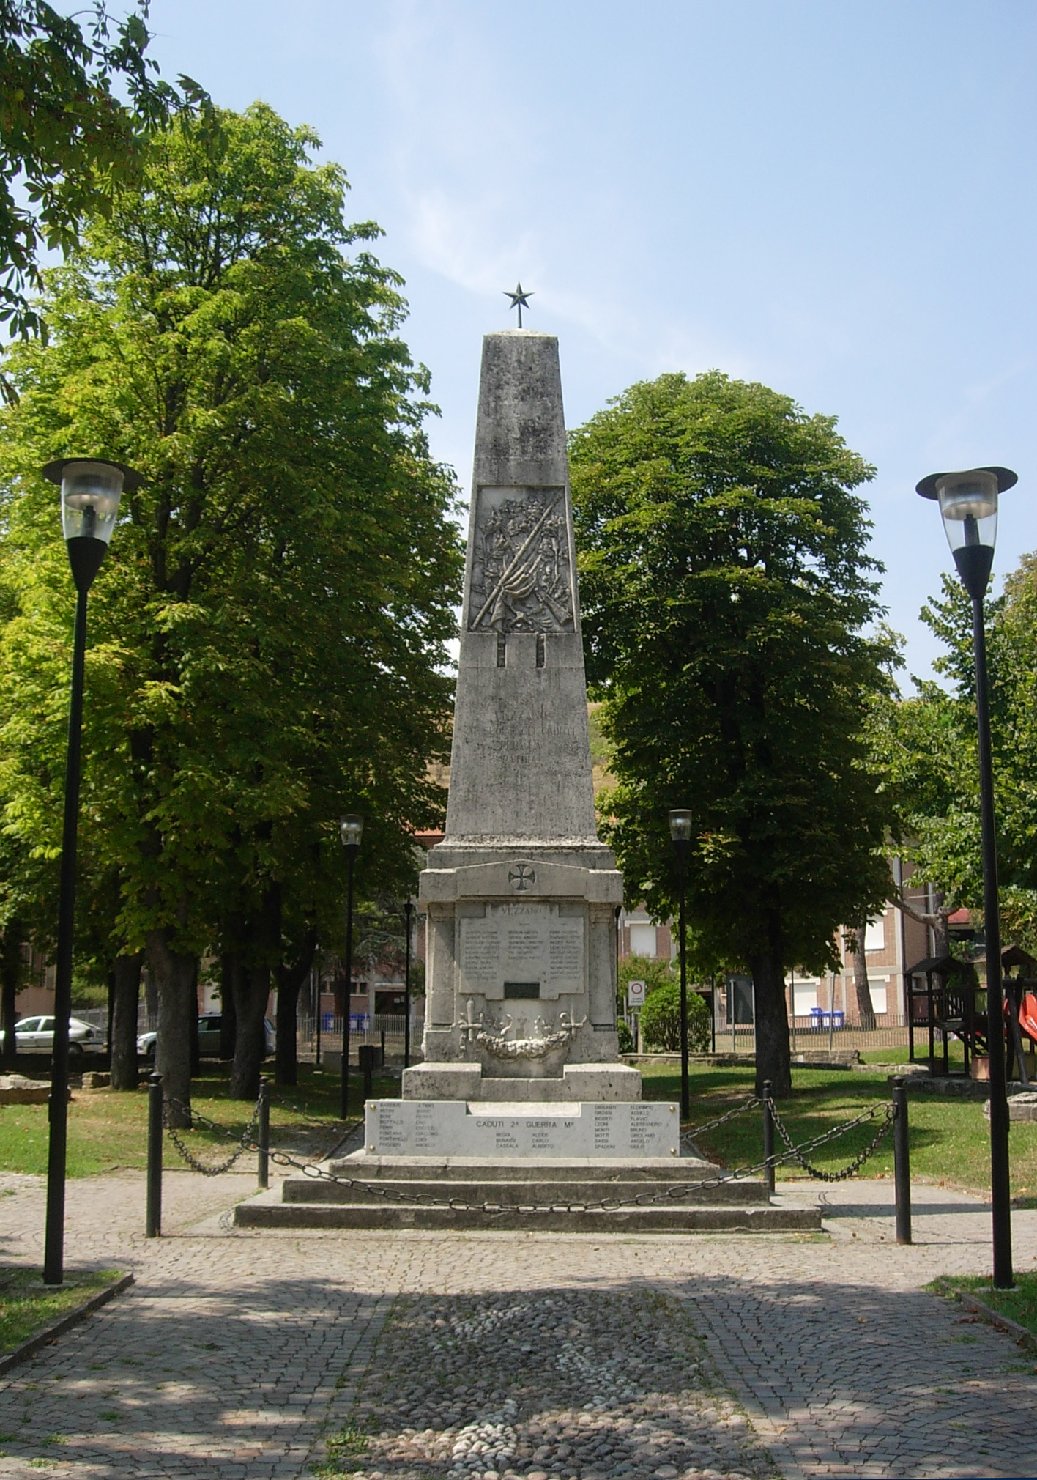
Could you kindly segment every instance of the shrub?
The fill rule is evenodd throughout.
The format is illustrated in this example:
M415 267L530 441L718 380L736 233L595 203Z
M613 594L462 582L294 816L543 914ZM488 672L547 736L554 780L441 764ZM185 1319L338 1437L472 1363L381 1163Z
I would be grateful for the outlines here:
M680 994L679 981L670 981L649 990L640 1015L640 1024L643 1047L663 1051L677 1051L680 1046ZM699 1052L707 1050L710 1044L710 1022L709 1007L705 997L690 989L687 995L688 1042L690 1051Z

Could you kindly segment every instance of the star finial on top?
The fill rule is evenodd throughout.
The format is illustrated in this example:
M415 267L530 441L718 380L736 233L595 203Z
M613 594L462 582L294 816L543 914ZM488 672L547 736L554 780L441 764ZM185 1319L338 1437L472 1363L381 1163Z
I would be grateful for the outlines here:
M524 291L519 281L514 291L504 290L504 296L508 296L511 300L511 308L517 308L518 314L518 327L522 328L522 308L530 306L528 300L531 296L535 296L532 291Z

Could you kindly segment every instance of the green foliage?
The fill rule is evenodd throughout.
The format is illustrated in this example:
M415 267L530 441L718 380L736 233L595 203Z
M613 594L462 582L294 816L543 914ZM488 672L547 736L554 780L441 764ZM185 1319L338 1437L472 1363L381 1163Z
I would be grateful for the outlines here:
M84 251L46 280L50 341L14 344L5 359L19 401L0 413L0 808L24 890L46 894L58 852L72 594L53 490L37 472L51 457L89 450L137 468L145 482L125 498L112 548L91 592L80 845L84 942L107 967L113 955L149 948L154 968L165 953L236 952L264 997L271 969L339 937L346 865L336 819L347 809L365 814L357 896L406 893L417 870L410 832L439 823L445 797L429 766L446 758L451 682L446 669L461 571L452 474L429 458L423 430L427 378L396 335L405 311L397 277L367 250L377 227L345 225L343 170L310 163L316 139L259 104L241 115L216 110L176 121L148 142L139 189L117 192L110 212L84 221Z
M40 312L27 301L27 291L41 286L36 260L42 247L70 252L78 245L80 221L110 207L117 191L138 178L147 133L166 122L177 107L209 101L193 80L181 76L178 91L158 78L155 63L147 57L149 0L138 0L114 30L104 0L94 0L85 27L79 16L63 16L46 0L0 0L0 317L17 335L41 330ZM29 204L19 205L14 187L20 186ZM121 101L116 88L125 89L128 101Z
M628 1055L634 1051L634 1042L633 1035L625 1019L619 1018L617 1022L617 1034L619 1053Z
M831 417L807 416L786 396L712 372L693 381L675 373L633 387L572 435L570 451L588 674L597 694L617 784L601 801L605 832L618 853L627 884L657 918L672 918L677 898L677 866L667 827L668 808L691 807L694 835L687 863L688 916L706 958L750 967L756 979L758 1010L764 1014L768 1077L786 1084L788 1044L782 993L786 966L829 964L836 927L879 909L890 881L882 855L888 813L861 731L863 709L888 684L889 642L863 633L879 612L863 502L854 491L873 471L841 441Z
M640 1017L640 1027L644 1048L665 1051L677 1051L680 1047L680 983L672 978L648 992ZM704 1052L710 1048L710 1020L708 1004L703 996L689 988L687 992L687 1016L689 1049L693 1052Z
M618 967L618 991L620 1004L625 1007L628 982L639 980L645 983L647 993L676 980L672 962L655 957L630 954L620 959Z
M916 865L917 878L930 882L944 894L946 903L980 912L983 900L973 646L971 602L958 581L948 576L943 579L942 596L926 604L922 615L945 649L934 665L944 681L921 683L917 697L890 703L876 715L877 743L887 752L889 783L906 855ZM1029 555L1007 578L1001 595L986 602L988 671L1003 940L1037 952L1037 619L1037 556Z

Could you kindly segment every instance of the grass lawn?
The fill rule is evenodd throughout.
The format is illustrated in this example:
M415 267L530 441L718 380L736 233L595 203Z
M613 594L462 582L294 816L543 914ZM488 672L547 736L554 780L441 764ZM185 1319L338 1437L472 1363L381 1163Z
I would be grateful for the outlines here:
M990 1191L989 1130L981 1101L921 1092L909 1095L911 1175L983 1195ZM796 1146L849 1120L870 1106L881 1112L891 1100L887 1074L881 1070L848 1071L793 1066L793 1097L777 1106ZM750 1066L694 1067L690 1076L691 1130L721 1115L753 1091L753 1071ZM695 1139L704 1154L726 1166L756 1165L762 1155L761 1112L756 1107ZM1023 1206L1037 1206L1037 1124L1012 1123L1009 1147L1012 1196ZM882 1122L879 1116L809 1154L813 1166L830 1173L845 1167L872 1139ZM645 1099L679 1099L679 1071L669 1065L643 1068ZM875 1153L858 1173L864 1177L893 1176L892 1139L888 1133ZM777 1168L778 1179L804 1175L797 1163L788 1162ZM776 1135L776 1150L782 1150L781 1138Z
M812 1165L829 1173L845 1167L875 1136L890 1098L887 1072L880 1067L856 1071L794 1067L792 1099L779 1105L779 1112L796 1146L848 1121L870 1106L877 1116L809 1154ZM981 1194L989 1189L989 1132L981 1101L920 1092L909 1095L911 1175ZM147 1096L144 1084L136 1092L116 1093L107 1089L74 1091L69 1110L68 1176L76 1178L120 1167L145 1167ZM288 1090L271 1085L272 1144L292 1151L332 1144L339 1129L339 1077L305 1064L299 1067L299 1085ZM46 1105L0 1107L0 1166L13 1171L45 1174L48 1136ZM751 1066L693 1067L691 1072L692 1130L730 1109L754 1091ZM761 1113L756 1107L695 1138L704 1155L728 1167L755 1165L762 1156ZM192 1108L237 1137L249 1122L253 1106L227 1098L228 1066L211 1064L193 1082ZM1009 1131L1012 1196L1024 1205L1037 1206L1037 1124L1014 1123ZM679 1070L671 1063L643 1068L645 1099L679 1100ZM860 1172L863 1177L892 1176L892 1139L888 1132ZM212 1159L231 1147L230 1137L198 1129L186 1134L188 1143ZM375 1080L375 1094L388 1098L399 1095L399 1080L387 1077ZM351 1073L351 1113L361 1116L362 1077ZM798 1164L789 1161L776 1169L778 1178L804 1175ZM177 1165L176 1152L167 1150L168 1165Z
M119 1271L111 1270L67 1273L61 1287L44 1287L41 1283L39 1269L0 1265L0 1356L9 1353L42 1328L85 1303L89 1298L115 1283L121 1276Z
M986 1277L946 1276L936 1279L928 1288L938 1294L954 1298L960 1291L972 1294L984 1305L1015 1322L1037 1338L1037 1274L1031 1273L1021 1274L1015 1273L1015 1289L1005 1291L993 1288Z
M109 1089L75 1089L69 1106L67 1176L80 1177L120 1168L146 1167L147 1131L147 1081L134 1092L114 1092ZM281 1090L271 1082L271 1143L290 1150L309 1146L322 1132L329 1145L339 1128L340 1077L305 1064L299 1066L299 1085ZM11 1171L45 1174L47 1166L48 1126L46 1104L0 1106L0 1167ZM192 1084L192 1109L239 1137L251 1119L253 1105L227 1097L228 1065L205 1065ZM230 1138L199 1128L179 1135L202 1154L211 1146L211 1160L220 1148L230 1149ZM362 1115L362 1076L354 1068L350 1076L350 1117ZM399 1095L399 1079L375 1077L374 1091L385 1098ZM171 1147L166 1152L167 1165L176 1165L177 1155Z

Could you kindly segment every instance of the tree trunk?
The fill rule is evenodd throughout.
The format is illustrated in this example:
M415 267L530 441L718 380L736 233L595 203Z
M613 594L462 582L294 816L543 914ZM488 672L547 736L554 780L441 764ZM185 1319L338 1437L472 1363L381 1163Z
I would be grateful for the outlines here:
M138 1082L138 1070L136 1046L139 992L144 956L139 952L133 955L117 957L114 964L109 1031L111 1086L114 1091L135 1090Z
M867 923L861 922L845 935L845 944L853 966L853 978L860 1024L863 1030L872 1031L876 1026L876 1020L871 996L868 976L865 946Z
M3 1030L4 1036L0 1063L6 1068L13 1069L16 1061L16 1040L14 1027L17 1016L16 997L20 974L22 932L18 922L12 919L8 923L0 940L0 1026Z
M232 951L224 951L221 955L220 965L221 975L221 1020L219 1058L223 1061L231 1061L234 1056L237 1032L236 1002L239 989L237 979L241 969L241 960L239 955Z
M191 1063L191 1033L188 1025L197 1018L197 957L176 951L169 944L168 932L163 929L150 932L147 941L148 960L156 980L158 1011L158 1029L156 1069L163 1077L163 1087L169 1125L185 1129L190 1123Z
M278 964L275 974L277 983L276 1046L276 1081L278 1085L292 1087L298 1083L297 1034L298 1000L301 987L311 970L316 948L316 931L310 930L301 944L299 954L293 962Z
M264 1017L270 989L270 968L261 963L248 963L233 973L237 1029L229 1092L236 1099L254 1100L258 1097L259 1083L265 1050Z
M786 1098L791 1092L791 1073L788 1016L785 995L784 965L780 951L750 956L748 963L753 980L755 997L756 1065L756 1092L761 1094L764 1081L770 1080L773 1098Z

